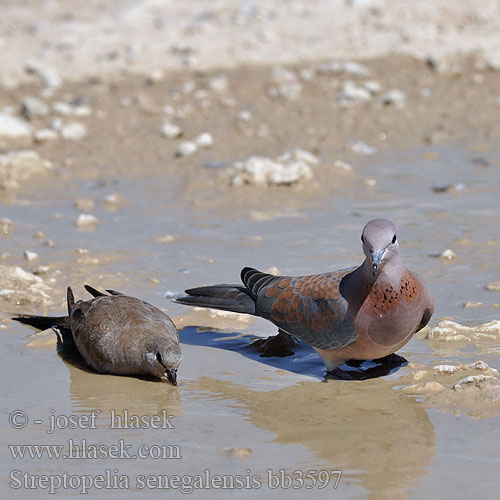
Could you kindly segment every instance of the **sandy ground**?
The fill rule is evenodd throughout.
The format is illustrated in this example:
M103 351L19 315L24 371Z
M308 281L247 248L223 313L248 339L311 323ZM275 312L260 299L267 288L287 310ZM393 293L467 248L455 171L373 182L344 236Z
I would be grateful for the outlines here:
M500 68L500 7L496 0L484 0L477 4L473 2L449 0L436 1L344 0L283 1L271 0L197 0L97 1L74 0L70 2L51 0L31 0L24 2L4 0L0 25L0 64L4 85L10 85L27 78L26 69L34 64L53 69L63 78L73 80L88 76L119 73L163 71L188 67L193 69L226 68L258 63L291 63L331 58L367 58L396 53L428 58L441 67L451 67L456 58L468 53L475 53L483 64Z

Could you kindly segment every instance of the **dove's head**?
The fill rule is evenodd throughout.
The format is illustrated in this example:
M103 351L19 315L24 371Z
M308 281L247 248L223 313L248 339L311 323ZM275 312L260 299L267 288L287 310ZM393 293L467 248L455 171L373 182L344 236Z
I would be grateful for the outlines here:
M375 276L379 273L385 264L392 261L397 261L399 257L398 248L398 242L396 234L396 227L392 222L386 219L375 219L368 222L364 228L361 237L363 244L363 250L366 257L367 261Z
M182 359L181 349L177 341L168 337L158 337L148 342L146 346L145 367L145 371L150 375L167 380L174 385L177 385L177 370Z

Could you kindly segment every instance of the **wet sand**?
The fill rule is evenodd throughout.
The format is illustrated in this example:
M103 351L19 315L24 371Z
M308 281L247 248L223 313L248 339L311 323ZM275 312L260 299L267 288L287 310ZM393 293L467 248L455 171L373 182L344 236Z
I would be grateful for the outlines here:
M288 66L302 86L297 99L289 98L282 80L276 83L270 66L249 66L223 71L229 85L221 91L210 86L221 70L172 72L157 81L138 76L95 78L65 85L45 101L75 102L90 107L90 116L62 118L86 124L88 135L79 140L0 139L0 153L32 149L55 165L49 172L10 182L0 191L2 224L1 245L0 319L4 414L1 440L6 444L62 444L67 452L69 440L108 445L122 441L133 446L176 445L182 458L108 459L15 459L4 445L1 469L5 487L12 469L37 474L103 474L106 469L131 481L127 496L139 496L137 476L217 474L255 478L250 488L196 490L198 497L254 498L303 498L306 493L318 498L407 498L491 496L498 488L500 391L494 369L500 369L500 332L497 325L488 330L430 330L446 319L472 327L499 319L500 292L485 287L500 280L498 257L500 245L499 73L478 68L473 58L460 59L461 71L440 73L425 63L401 55L363 62L371 74L367 77L315 73L320 62ZM261 320L189 310L168 300L187 287L218 282L237 282L241 267L248 265L266 270L274 266L282 274L310 274L361 263L359 234L366 220L389 216L399 228L400 252L405 265L425 278L436 299L436 310L429 326L400 351L409 363L385 376L355 383L326 379L322 362L311 348L301 344L291 358L260 358L250 344L253 338L274 334L273 326ZM19 312L64 313L65 288L70 283L78 299L84 295L83 284L126 291L164 309L179 326L184 356L177 389L160 382L91 373L77 357L58 351L54 332L36 334L8 319ZM299 147L319 157L311 179L286 186L231 185L229 166L254 154L272 158ZM325 489L271 487L281 468L297 481L311 471L343 471L336 491L334 474ZM174 428L110 429L111 413L152 416L167 410ZM343 108L337 99L346 80L367 81L379 81L382 90L365 102ZM59 429L47 434L51 415L85 415L100 409L96 429ZM215 144L188 157L175 157L179 143L206 131L211 133ZM37 94L41 87L31 84L0 92L0 105L18 108L24 96ZM396 87L407 95L402 108L380 103L381 94ZM168 139L159 132L166 119L182 126L183 138ZM26 428L12 429L7 416L20 408L30 417ZM366 156L352 151L348 144L358 139L377 150ZM164 490L151 482L147 495L181 497L180 490ZM57 113L30 121L36 130L50 126ZM92 213L100 223L76 226L80 213ZM35 497L40 490L9 489L9 496ZM105 498L123 497L123 489L106 489ZM464 367L482 359L490 368ZM59 491L58 496L74 496L79 489ZM10 274L18 266L34 275ZM38 254L32 261L23 256L26 249ZM173 108L175 116L165 116L165 106ZM449 370L433 368L441 364L457 367Z

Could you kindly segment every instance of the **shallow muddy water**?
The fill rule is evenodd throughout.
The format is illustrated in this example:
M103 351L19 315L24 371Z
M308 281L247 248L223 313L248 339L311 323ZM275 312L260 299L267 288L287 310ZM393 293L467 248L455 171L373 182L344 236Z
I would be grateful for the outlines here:
M249 265L265 270L275 265L281 274L310 274L361 263L360 232L368 218L389 217L398 225L401 256L406 266L423 276L435 296L436 308L431 327L444 317L470 326L499 318L500 295L484 286L499 279L500 223L500 152L461 144L382 154L358 162L358 174L377 181L371 188L353 178L320 187L318 196L296 200L292 190L273 188L263 194L244 187L236 194L197 200L197 188L190 192L170 170L152 172L148 177L101 174L90 179L81 170L53 181L26 184L14 202L3 203L1 216L14 220L13 233L1 239L4 263L17 265L24 249L37 250L39 264L49 265L55 303L47 309L54 315L63 311L64 288L71 283L77 298L84 297L83 284L118 289L151 302L169 313L179 327L183 353L178 389L159 382L91 373L78 359L56 352L55 334L34 335L32 331L7 319L9 313L36 312L36 306L2 303L1 349L3 408L2 441L9 444L61 444L67 452L70 440L111 446L123 440L135 453L142 444L153 453L159 445L171 445L168 458L104 459L17 459L3 446L2 473L4 487L12 470L41 474L95 475L106 471L118 477L107 491L90 490L107 498L123 497L118 485L130 487L127 496L134 497L147 490L149 497L177 498L181 488L161 489L159 476L227 475L240 475L243 486L231 490L212 487L193 493L201 498L256 498L304 498L307 494L319 498L460 498L491 495L498 485L500 404L486 415L477 407L449 408L446 403L426 404L428 394L401 391L411 373L440 364L462 364L480 360L500 369L500 341L462 344L431 342L419 334L399 352L411 363L385 376L363 381L349 382L327 379L322 361L309 347L302 344L291 358L261 358L249 344L253 337L274 334L274 328L263 320L226 317L188 310L164 297L196 285L218 282L238 282L240 268ZM167 410L173 428L111 428L111 412L152 417ZM100 224L92 231L79 231L73 223L78 214L72 203L82 197L93 199ZM95 428L57 428L49 434L52 416L85 416L100 409ZM119 193L126 202L113 212L98 202L111 192ZM15 410L23 410L30 421L19 430L9 425L8 416ZM9 497L39 497L40 490L22 488L9 490ZM46 247L32 235L40 230L57 245ZM434 256L449 248L457 254L454 260ZM58 492L59 496L77 495L81 485ZM459 187L443 192L432 190L450 184ZM466 302L482 302L480 307L463 307ZM314 479L318 482L312 492L305 491ZM336 470L343 471L335 490ZM154 476L143 490L146 475ZM183 491L189 493L188 478Z

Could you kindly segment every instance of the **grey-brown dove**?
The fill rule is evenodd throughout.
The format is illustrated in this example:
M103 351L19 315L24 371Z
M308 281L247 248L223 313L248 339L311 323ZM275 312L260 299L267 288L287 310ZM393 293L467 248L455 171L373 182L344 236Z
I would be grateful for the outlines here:
M187 295L175 300L182 304L219 309L258 316L268 319L282 331L301 339L311 345L321 357L328 370L343 378L350 378L337 367L349 359L362 360L383 358L394 353L407 343L413 335L427 324L433 313L434 307L433 297L422 279L404 266L400 260L395 226L390 220L376 219L368 222L364 227L361 238L365 260L359 267L302 277L275 276L247 267L242 270L241 277L244 286L223 284L186 290Z
M54 326L71 332L76 347L88 365L96 371L125 375L145 375L168 379L173 385L177 385L177 370L182 358L177 329L168 316L157 308L139 299L110 290L105 294L85 284L86 290L95 298L85 301L80 300L75 303L72 291L68 286L67 295L68 316L53 317L22 315L13 319L40 329L45 329Z

